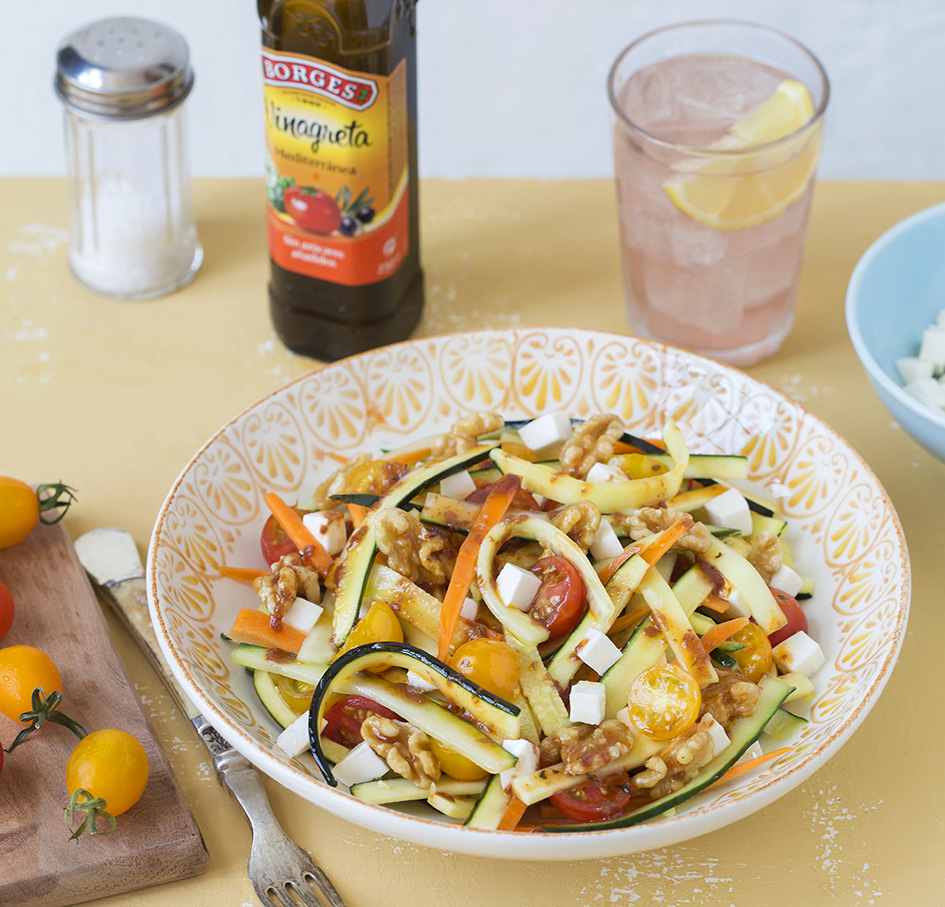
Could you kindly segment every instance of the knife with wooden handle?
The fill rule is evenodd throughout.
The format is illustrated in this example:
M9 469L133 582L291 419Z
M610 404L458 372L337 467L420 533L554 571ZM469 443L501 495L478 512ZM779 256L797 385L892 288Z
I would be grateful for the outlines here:
M80 561L93 583L103 594L107 602L147 657L181 710L192 723L213 757L214 766L222 783L246 810L254 828L256 818L248 810L269 809L261 779L251 763L226 741L205 719L176 680L161 650L151 622L147 600L145 573L134 539L124 529L108 527L89 531L75 540L74 547ZM248 787L254 801L251 806L246 802Z

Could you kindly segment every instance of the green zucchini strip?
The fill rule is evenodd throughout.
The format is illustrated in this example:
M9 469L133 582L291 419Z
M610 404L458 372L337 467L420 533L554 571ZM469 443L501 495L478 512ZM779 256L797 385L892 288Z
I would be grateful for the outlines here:
M513 473L521 476L525 489L565 504L586 500L593 502L603 512L625 512L670 499L678 493L688 464L689 452L682 435L673 422L667 422L662 436L673 465L670 470L659 475L619 482L589 483L513 456L497 448L490 453L490 457L503 473Z
M520 729L519 709L482 688L423 650L404 644L389 642L377 642L355 647L332 663L316 685L309 714L309 732L313 755L327 782L332 786L338 785L321 747L320 731L328 696L335 691L367 696L386 706L415 726L456 750L491 772L501 771L515 764L515 758L491 738L485 730L507 739L518 738ZM479 726L471 724L424 696L420 696L371 675L361 675L361 671L378 671L390 667L400 667L414 672L437 687L449 702L471 716Z

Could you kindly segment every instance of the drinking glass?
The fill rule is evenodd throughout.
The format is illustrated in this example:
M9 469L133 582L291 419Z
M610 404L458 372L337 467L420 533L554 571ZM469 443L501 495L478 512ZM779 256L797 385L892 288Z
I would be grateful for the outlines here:
M614 113L614 158L627 312L630 325L638 335L682 346L738 366L748 366L777 351L790 333L829 87L824 67L808 49L780 31L747 22L719 20L677 24L646 34L624 49L612 67L607 88Z

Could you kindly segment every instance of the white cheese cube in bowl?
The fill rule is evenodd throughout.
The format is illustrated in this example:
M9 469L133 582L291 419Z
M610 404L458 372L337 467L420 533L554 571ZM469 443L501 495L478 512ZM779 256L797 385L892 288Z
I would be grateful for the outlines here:
M323 606L298 596L282 619L284 623L306 634L314 627L324 612Z
M476 485L469 472L463 469L462 471L446 477L440 481L440 492L443 496L459 500L464 500L476 490Z
M769 586L782 591L795 598L803 587L804 581L799 574L786 564L782 563L781 567L774 573L770 581Z
M775 646L772 653L776 663L783 673L796 672L811 678L825 663L825 656L819 644L804 631L799 631Z
M920 402L934 409L940 410L945 408L945 389L935 378L918 378L903 388L911 396Z
M505 564L496 579L496 588L500 598L506 606L517 608L523 612L528 610L534 601L541 585L541 579L534 573L512 564Z
M543 414L519 429L519 435L523 444L531 450L536 451L561 443L570 438L573 430L570 418L565 412Z
M752 530L752 523L751 514L747 501L741 493L735 488L731 488L706 503L705 509L708 521L713 525L734 529L743 534L750 534Z
M354 784L377 779L381 777L389 771L387 763L373 751L367 742L363 741L352 749L334 766L333 773L336 779L350 788Z
M907 385L921 378L933 378L934 368L932 362L919 359L918 357L912 356L899 358L895 362L895 366L899 375L903 385Z
M620 481L629 481L629 476L617 466L599 462L593 465L588 472L585 480L590 483L600 483Z
M604 684L598 682L580 681L571 686L569 701L569 717L572 722L598 725L604 720L606 708L606 689Z
M699 725L708 731L713 741L713 756L717 755L724 751L731 743L731 741L724 727L710 715L707 715Z
M592 557L596 560L616 557L623 553L623 546L612 526L608 521L602 520L589 550Z
M923 332L918 358L932 364L934 373L939 374L945 372L945 330L936 324L927 327Z
M514 766L500 773L500 782L503 789L507 789L515 777L531 773L537 770L539 761L539 752L537 747L528 740L521 739L503 740L502 747L518 758Z
M333 556L337 554L344 548L347 538L344 514L336 510L323 510L305 514L302 519L303 524L326 550L328 554Z
M587 632L584 637L577 645L575 651L579 658L599 675L603 675L620 657L621 653L608 636L598 629L592 627Z
M310 715L306 712L301 715L280 733L276 741L276 746L291 757L295 757L308 750L310 746L309 729Z
M467 596L461 608L460 616L468 620L476 620L478 613L478 603L472 598Z

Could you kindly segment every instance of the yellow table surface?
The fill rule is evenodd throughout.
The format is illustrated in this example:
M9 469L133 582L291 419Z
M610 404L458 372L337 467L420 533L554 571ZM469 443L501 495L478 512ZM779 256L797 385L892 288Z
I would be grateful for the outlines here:
M945 895L945 776L939 747L945 739L945 685L938 679L945 626L943 595L945 469L896 426L869 387L847 336L842 308L848 279L860 255L885 229L917 210L945 200L945 184L826 183L816 189L794 332L779 353L749 371L802 403L842 434L878 474L900 515L908 539L914 580L910 623L897 667L876 707L838 754L808 781L766 809L712 835L654 852L576 863L526 863L455 856L387 839L329 815L266 779L273 808L289 834L314 854L351 907L441 907L454 902L506 907L565 907L597 903L621 905L940 905ZM65 521L71 536L112 524L130 529L144 555L156 513L176 476L200 445L232 415L320 363L288 353L272 332L268 316L264 192L259 180L203 180L196 184L198 227L207 257L193 285L164 299L134 303L98 298L77 284L67 268L68 220L64 181L53 179L6 179L0 186L0 470L32 483L62 479L78 488L80 501ZM422 258L427 280L427 309L417 336L486 327L550 325L626 332L613 190L610 181L426 181L422 187ZM127 635L111 621L117 643L199 823L210 853L209 871L199 877L100 900L101 907L168 907L179 904L236 907L258 903L245 871L251 836L240 810L219 785L199 742Z

